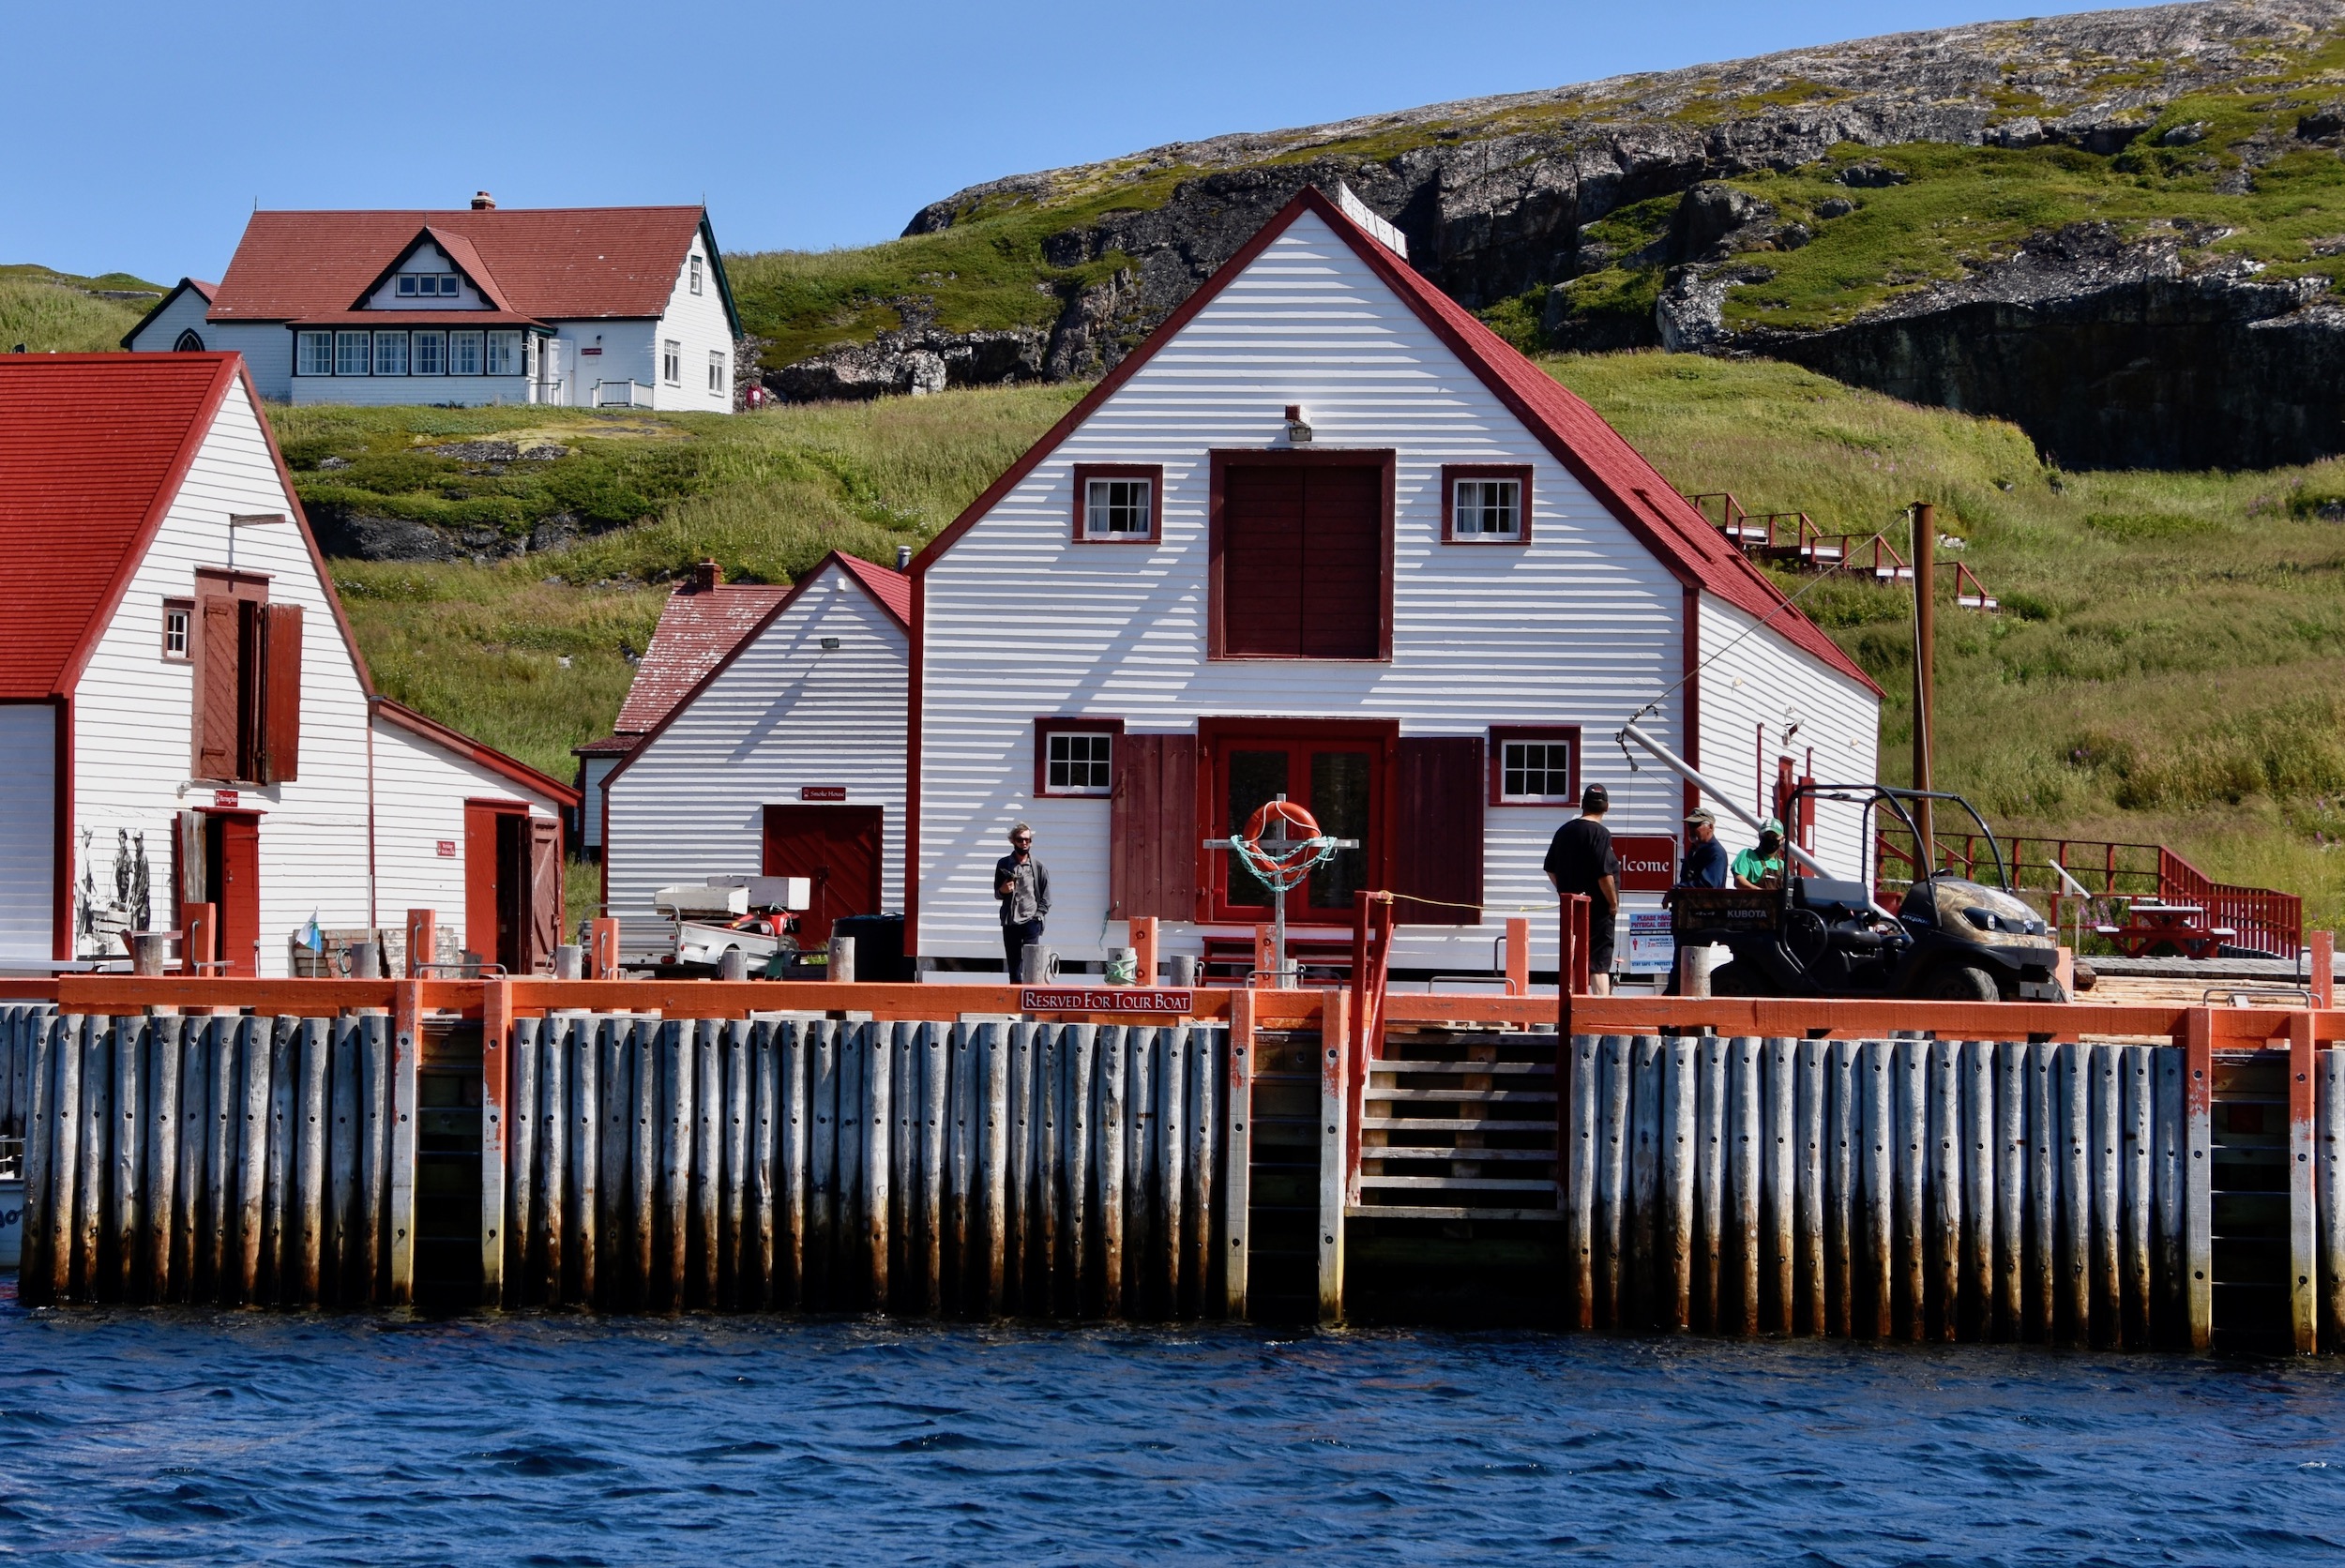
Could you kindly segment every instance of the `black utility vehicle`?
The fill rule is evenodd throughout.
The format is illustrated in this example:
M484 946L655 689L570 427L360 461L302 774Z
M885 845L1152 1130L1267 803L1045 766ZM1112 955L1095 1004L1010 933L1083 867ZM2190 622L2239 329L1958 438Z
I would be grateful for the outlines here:
M1957 806L1975 822L1993 856L1996 886L1936 871L1917 879L1905 893L1894 916L1875 903L1865 883L1794 873L1778 889L1678 888L1669 896L1677 943L1724 945L1733 956L1710 974L1713 994L1743 996L1899 997L1959 1001L2068 1001L2056 976L2058 947L2043 918L2013 893L1999 845L1977 812L1959 795L1865 785L1810 785L1796 789L1784 817L1794 822L1801 797L1864 805L1863 843L1873 843L1875 808L1890 809L1917 844L1922 838L1906 803L1922 800Z

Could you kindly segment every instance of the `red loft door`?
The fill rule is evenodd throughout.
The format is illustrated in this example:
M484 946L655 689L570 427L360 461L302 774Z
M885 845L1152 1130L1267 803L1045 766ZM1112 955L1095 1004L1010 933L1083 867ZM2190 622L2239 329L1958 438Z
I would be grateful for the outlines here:
M826 949L835 921L848 916L881 912L883 809L875 806L768 806L764 810L762 875L805 877L810 882L809 907L800 917L797 940L801 949Z

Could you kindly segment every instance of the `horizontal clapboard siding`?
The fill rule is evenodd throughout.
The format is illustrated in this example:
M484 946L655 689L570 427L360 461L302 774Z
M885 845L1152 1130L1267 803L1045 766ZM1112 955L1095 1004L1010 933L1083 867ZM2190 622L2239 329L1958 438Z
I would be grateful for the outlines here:
M1758 618L1705 594L1699 611L1702 667L1700 690L1701 771L1722 789L1733 792L1733 804L1763 817L1771 814L1778 756L1790 755L1804 774L1811 747L1819 783L1872 782L1878 757L1877 699L1854 680L1817 665L1771 626L1758 626ZM1860 807L1820 801L1817 810L1817 854L1838 876L1862 878L1869 866ZM1717 834L1732 850L1749 846L1753 837L1742 823L1721 817ZM1787 743L1784 733L1794 723L1799 728Z
M285 974L288 940L314 912L323 927L370 924L368 713L357 671L302 534L287 523L230 529L231 515L289 514L294 510L255 412L240 383L232 386L175 498L96 649L75 693L73 870L77 880L86 859L98 887L111 897L117 844L144 841L157 927L173 925L169 882L174 813L213 805L211 786L191 784L191 665L161 656L163 599L191 596L198 565L268 574L271 603L298 605L303 612L300 767L297 781L239 791L239 806L259 812L261 974Z
M901 887L908 641L903 628L840 567L832 564L608 782L605 858L610 912L619 917L622 930L658 927L651 900L660 886L761 869L763 807L799 802L803 787L845 787L848 805L882 807L884 817L883 897L891 909Z
M1399 718L1405 735L1480 735L1493 723L1585 725L1584 778L1611 786L1615 832L1669 833L1675 827L1679 789L1650 768L1633 777L1605 736L1679 678L1683 656L1680 586L1318 217L1307 213L926 573L918 946L924 955L980 957L998 950L997 917L987 874L1010 822L1030 818L1054 881L1051 942L1078 957L1123 938L1108 918L1108 802L1031 798L1033 718L1047 714L1117 716L1134 731L1188 731L1207 715ZM1391 662L1206 662L1208 452L1278 444L1286 404L1303 404L1320 447L1397 451L1394 649ZM1162 541L1150 547L1071 544L1072 466L1080 461L1163 464ZM1533 470L1534 542L1526 547L1440 543L1443 463L1523 463ZM1539 862L1566 809L1505 807L1487 814L1484 892L1493 905L1538 904L1552 897ZM1488 927L1411 933L1397 961L1489 967L1491 932ZM1682 735L1683 714L1673 698L1649 724L1666 740ZM1540 963L1553 964L1551 923L1540 919Z
M560 809L553 798L528 791L511 778L402 725L377 716L373 725L378 880L377 907L385 924L402 922L406 911L433 909L439 930L454 933L456 949L492 950L493 938L475 942L464 933L466 845L464 803L469 799L522 801L534 816L558 820ZM452 845L452 854L440 855L441 844Z

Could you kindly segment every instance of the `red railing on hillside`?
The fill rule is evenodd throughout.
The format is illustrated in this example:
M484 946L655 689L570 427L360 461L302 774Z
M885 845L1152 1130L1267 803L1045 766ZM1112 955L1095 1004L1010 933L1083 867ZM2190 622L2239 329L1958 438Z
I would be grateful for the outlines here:
M2080 915L2088 923L2100 924L2115 913L2114 904L2138 900L2199 905L2209 927L2231 928L2225 944L2285 958L2296 957L2303 943L2302 898L2279 891L2216 882L2163 844L2021 837L2001 841L2002 858L2016 889L2032 901L2040 901L2051 925L2065 928ZM1884 904L1912 882L1916 860L1910 840L1901 831L1875 835L1875 886ZM1937 834L1937 868L1992 882L1995 858L1977 834ZM2086 891L2080 897L2060 879L2063 870Z
M1881 581L1911 581L1914 567L1884 534L1828 533L1803 511L1751 513L1731 492L1719 491L1686 496L1702 516L1736 544L1746 555L1808 570L1823 571L1837 568L1867 574ZM1954 598L1958 606L1994 613L2000 603L1966 564L1952 559L1936 563L1954 577Z

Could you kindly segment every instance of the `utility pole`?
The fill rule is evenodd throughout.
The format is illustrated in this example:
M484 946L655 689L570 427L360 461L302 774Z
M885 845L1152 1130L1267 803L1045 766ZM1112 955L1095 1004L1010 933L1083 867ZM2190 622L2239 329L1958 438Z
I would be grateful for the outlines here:
M1934 564L1935 543L1934 505L1917 501L1911 508L1914 609L1914 670L1913 743L1913 787L1925 792L1933 790L1932 734L1934 713ZM1934 812L1930 801L1914 802L1914 817L1923 840L1916 847L1918 863L1915 876L1926 876L1935 869Z

